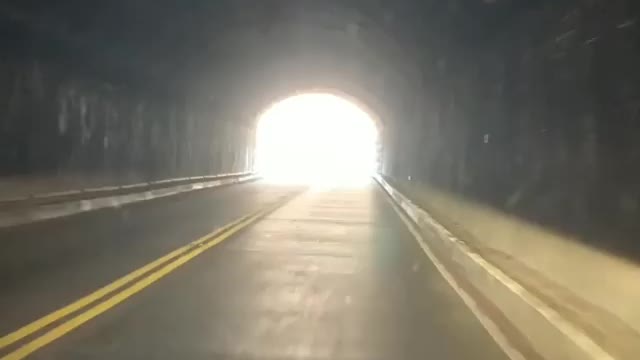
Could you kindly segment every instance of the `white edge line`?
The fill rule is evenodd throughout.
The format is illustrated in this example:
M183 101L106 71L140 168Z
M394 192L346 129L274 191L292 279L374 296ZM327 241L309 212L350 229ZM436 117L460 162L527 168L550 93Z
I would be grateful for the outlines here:
M61 191L49 193L41 194L35 194L31 196L31 198L38 199L45 199L51 197L65 196L81 194L84 190L67 190L65 191Z
M119 186L102 186L104 187L100 187L83 189L82 192L104 192L118 190L119 188Z
M584 351L595 359L604 360L615 360L615 357L610 354L580 330L541 300L527 290L503 272L491 264L478 254L470 250L466 244L458 239L426 212L407 199L410 205L422 211L430 224L439 233L455 244L460 250L494 278L519 297ZM397 191L382 178L376 175L376 179L387 193L391 199L387 199L394 205L396 212L400 210L394 200L394 195L390 190ZM410 230L414 235L425 252L427 252L428 246L420 234L416 232L414 222L409 222L410 226ZM408 223L407 215L402 212L398 213L403 215L403 222ZM426 253L428 256L433 258L434 264L438 261L433 254ZM398 194L404 198L404 194Z
M449 241L455 242L461 251L492 277L498 281L523 301L537 312L584 351L589 354L595 359L610 360L616 359L582 331L566 319L563 316L506 274L501 270L490 263L485 258L469 249L467 245L460 241L451 234L441 225L429 216L427 219L432 226L436 225L442 229L435 228L438 231L445 231L445 235Z
M457 282L440 261L435 256L420 234L416 231L415 226L390 198L385 196L395 211L403 221L422 249L443 277L459 296L479 321L488 333L498 345L505 354L512 360L526 360L522 353L513 346L508 340L504 334L490 317L481 310L473 299L465 290L461 288Z

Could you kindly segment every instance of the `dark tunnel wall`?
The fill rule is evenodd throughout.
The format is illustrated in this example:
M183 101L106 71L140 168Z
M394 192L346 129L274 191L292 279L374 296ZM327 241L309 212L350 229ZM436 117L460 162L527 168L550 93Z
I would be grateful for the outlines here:
M103 175L113 178L120 176L132 180L235 172L248 170L248 141L251 131L241 124L221 120L212 109L185 98L155 94L142 94L106 83L100 83L75 76L74 72L36 60L17 63L10 61L0 63L0 97L4 103L0 108L1 125L0 140L3 150L0 156L0 175L31 174L41 175L63 173Z
M632 1L592 1L588 2L540 2L534 6L514 8L508 17L495 22L496 31L476 34L458 43L447 44L437 59L423 69L424 81L430 85L424 96L424 111L418 119L401 123L390 136L387 172L395 178L422 182L556 230L576 236L589 244L635 259L640 258L640 245L638 241L640 206L639 136L640 82L639 3Z
M47 176L59 174L71 174L79 176L102 176L119 182L245 171L250 169L250 146L253 131L242 123L231 122L218 102L224 99L213 99L207 94L194 93L170 76L156 76L163 62L145 64L140 68L134 53L126 49L129 43L113 52L113 44L100 41L99 33L80 32L78 37L72 31L73 20L87 16L78 3L66 2L58 6L59 14L74 14L70 8L81 9L73 16L57 16L35 2L32 7L3 5L1 22L0 91L0 175L28 175ZM112 43L121 44L115 38Z

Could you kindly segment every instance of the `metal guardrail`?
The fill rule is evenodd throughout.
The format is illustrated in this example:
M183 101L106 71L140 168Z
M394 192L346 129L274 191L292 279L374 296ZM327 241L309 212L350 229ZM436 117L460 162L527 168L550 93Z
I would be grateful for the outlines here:
M150 183L133 184L114 187L106 187L89 189L82 191L70 191L39 195L21 200L12 200L8 202L0 203L0 227L7 227L66 216L99 209L117 207L137 202L169 196L196 190L211 188L240 183L257 179L257 175L253 173L238 173L232 174L163 180Z
M89 199L98 197L127 194L128 193L151 190L169 186L224 179L234 177L246 176L255 174L251 172L246 172L242 173L234 173L189 177L173 178L147 182L90 188L76 189L46 193L36 193L24 196L9 198L0 198L0 209L15 206L29 206L49 204L74 200Z

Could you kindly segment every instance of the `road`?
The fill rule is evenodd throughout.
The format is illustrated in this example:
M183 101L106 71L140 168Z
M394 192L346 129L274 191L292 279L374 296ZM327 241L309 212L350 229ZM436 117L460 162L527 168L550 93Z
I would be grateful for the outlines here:
M38 223L0 230L0 337L0 358L67 359L255 359L273 360L298 359L481 359L508 359L482 326L425 255L384 194L374 183L364 188L308 189L270 185L258 182L202 191ZM198 238L202 241L101 297L87 300L87 295L113 282ZM208 237L202 237L239 218L243 220ZM67 305L83 299L88 301L71 310ZM17 330L39 319L33 326Z

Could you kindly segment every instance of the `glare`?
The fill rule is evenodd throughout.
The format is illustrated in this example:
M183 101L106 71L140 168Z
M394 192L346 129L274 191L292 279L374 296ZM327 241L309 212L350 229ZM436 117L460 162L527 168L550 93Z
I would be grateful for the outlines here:
M368 182L376 168L377 128L371 117L363 110L354 104L342 98L328 94L306 94L292 97L275 104L262 114L259 120L257 130L257 148L256 169L266 180L283 183L302 183L328 185L356 185Z

